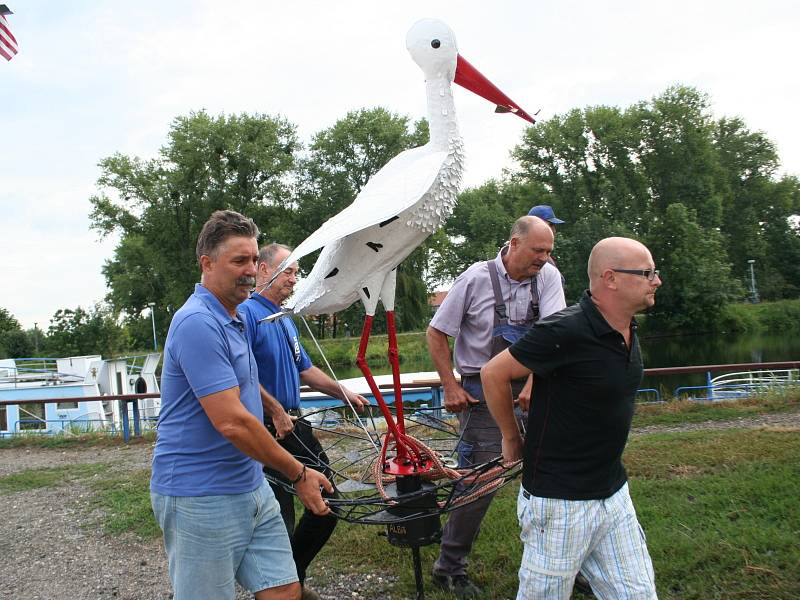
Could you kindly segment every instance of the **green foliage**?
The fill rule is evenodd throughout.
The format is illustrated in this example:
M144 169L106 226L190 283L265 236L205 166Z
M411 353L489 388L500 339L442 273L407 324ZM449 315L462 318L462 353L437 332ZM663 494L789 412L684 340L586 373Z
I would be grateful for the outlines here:
M567 223L559 227L554 251L565 280L567 301L575 301L587 284L585 267L592 246L603 237L622 235L637 238L650 247L664 280L649 327L654 330L700 328L705 331L726 328L727 317L719 314L720 307L745 297L749 282L748 259L755 259L759 292L766 299L797 297L800 292L800 231L790 217L800 215L800 181L790 176L776 181L777 157L774 146L762 133L749 131L740 119L712 119L708 96L692 88L676 85L649 101L625 109L603 106L574 109L528 128L513 154L519 165L507 182L491 182L462 194L455 212L445 226L446 237L436 237L432 272L443 280L451 279L471 263L491 257L507 235L510 224L535 204L550 204Z
M26 332L19 330L11 330L0 333L0 356L4 355L9 358L31 357L34 353L34 344L30 335Z
M690 329L699 325L704 331L720 329L719 316L719 307L740 297L744 293L740 285L731 275L730 265L719 258L725 256L719 233L714 229L705 229L698 224L694 211L677 202L669 205L663 217L653 227L648 238L648 243L656 263L662 271L664 285L658 290L656 304L649 314L657 329Z
M327 359L334 368L354 366L359 344L359 337L318 340L320 345ZM398 346L401 363L428 360L427 345L424 332L410 332L398 334ZM388 340L386 334L371 335L366 356L370 365L375 367L388 366L387 350ZM302 342L313 363L322 368L324 364L321 356L313 343L306 336L305 328L301 327L303 337ZM360 322L351 333L360 334Z
M124 312L131 319L142 318L149 302L154 302L162 316L157 322L159 340L164 339L172 312L182 305L199 278L195 250L197 237L202 226L215 209L233 209L254 219L266 236L275 237L286 219L291 177L299 147L294 126L282 118L256 114L212 117L203 111L174 119L165 145L157 158L147 161L118 154L100 161L99 193L90 199L93 207L90 217L93 227L105 235L115 232L121 237L114 258L106 263L103 271L111 291L108 298L115 310Z
M445 223L443 236L437 236L432 243L436 254L431 263L432 275L439 279L453 279L475 262L494 257L508 238L513 223L520 216L526 214L533 204L544 203L550 196L542 185L491 180L477 188L469 189L460 194L452 216Z
M728 331L753 331L792 332L800 328L800 300L783 300L771 302L763 302L756 304L728 304L722 312L724 319L724 329Z
M22 329L18 321L7 309L0 307L0 334L9 331L14 331Z
M127 344L124 332L109 307L99 304L88 311L80 307L74 309L59 309L51 320L46 341L46 352L52 356L75 356L97 354L107 356L118 354Z
M19 356L27 356L30 354L17 354L21 340L19 334L21 331L21 326L17 320L7 309L0 307L0 358L16 358Z

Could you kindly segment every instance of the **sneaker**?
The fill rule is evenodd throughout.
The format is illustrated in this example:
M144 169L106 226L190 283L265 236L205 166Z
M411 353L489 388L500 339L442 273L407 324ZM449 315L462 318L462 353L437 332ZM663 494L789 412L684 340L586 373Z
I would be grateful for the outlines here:
M311 588L303 584L301 591L301 600L321 600L321 596L317 592Z
M450 576L433 572L432 579L434 586L446 591L450 592L456 597L460 599L472 599L480 597L482 593L482 589L472 582L466 574Z

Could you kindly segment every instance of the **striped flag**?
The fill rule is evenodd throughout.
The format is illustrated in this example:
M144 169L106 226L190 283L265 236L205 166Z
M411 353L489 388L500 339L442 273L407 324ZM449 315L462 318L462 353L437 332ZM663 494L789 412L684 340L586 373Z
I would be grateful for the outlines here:
M10 61L18 51L17 41L11 31L5 15L12 12L4 5L0 5L0 56Z

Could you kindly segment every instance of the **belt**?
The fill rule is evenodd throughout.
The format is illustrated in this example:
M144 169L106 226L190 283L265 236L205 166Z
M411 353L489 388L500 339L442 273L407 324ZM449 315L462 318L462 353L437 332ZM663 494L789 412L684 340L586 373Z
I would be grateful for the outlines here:
M523 486L522 490L522 494L525 499L528 500L531 498L531 495Z
M471 381L476 381L480 384L480 373L475 373L477 374L471 374L461 375L461 380L462 382Z
M481 383L480 373L475 374L461 375L461 379L462 383L472 381L479 383ZM512 384L517 385L524 385L527 381L527 377L511 380Z

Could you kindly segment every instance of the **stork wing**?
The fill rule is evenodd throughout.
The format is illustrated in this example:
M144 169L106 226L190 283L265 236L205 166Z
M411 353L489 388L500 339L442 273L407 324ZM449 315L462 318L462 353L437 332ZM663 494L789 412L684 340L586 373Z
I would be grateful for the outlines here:
M299 244L276 272L278 273L288 265L336 240L396 216L419 201L431 187L439 173L448 155L446 151L432 152L424 146L405 151L395 157L371 178L352 203L346 208L326 221L320 228Z

